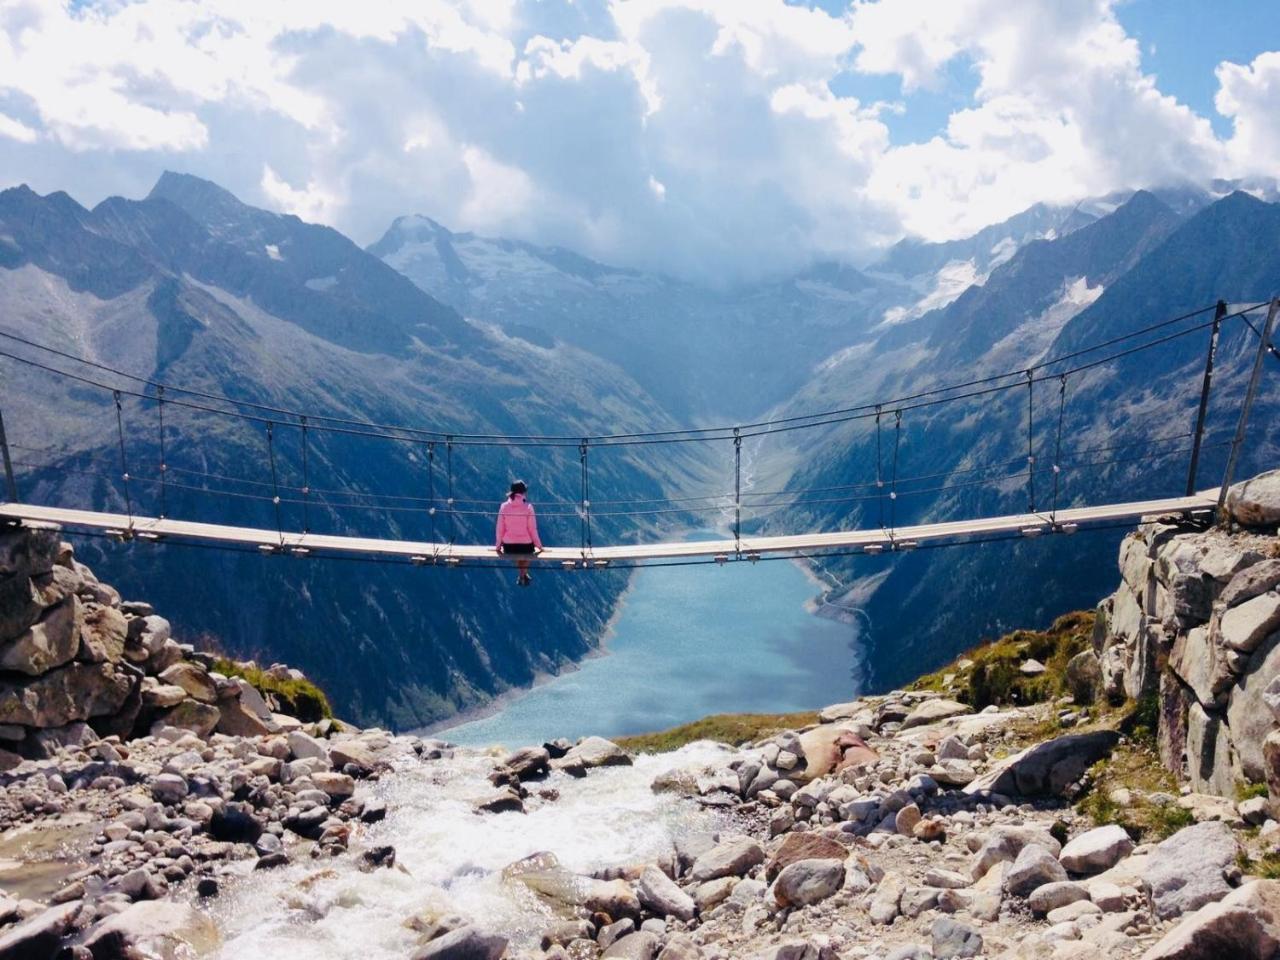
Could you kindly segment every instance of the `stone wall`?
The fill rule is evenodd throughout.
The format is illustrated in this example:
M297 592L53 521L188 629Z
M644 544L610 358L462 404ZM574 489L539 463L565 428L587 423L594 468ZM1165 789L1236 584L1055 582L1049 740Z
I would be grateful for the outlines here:
M1229 497L1230 529L1165 518L1146 523L1123 540L1119 556L1121 582L1118 590L1099 605L1094 647L1103 695L1113 702L1153 698L1159 707L1158 738L1162 762L1200 792L1234 798L1242 785L1267 783L1273 803L1280 803L1280 543L1280 470L1233 487Z
M10 770L24 758L41 759L66 746L113 735L126 739L147 733L157 724L188 729L204 737L214 732L249 736L280 732L282 725L297 726L297 720L280 715L247 681L210 671L215 659L173 639L169 623L144 602L123 602L117 590L100 582L53 527L0 527L0 770Z

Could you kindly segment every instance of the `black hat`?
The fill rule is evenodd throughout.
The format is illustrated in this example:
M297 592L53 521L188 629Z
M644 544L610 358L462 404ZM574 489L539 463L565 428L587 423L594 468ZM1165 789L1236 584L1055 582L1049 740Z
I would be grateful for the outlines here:
M527 494L527 484L522 480L516 480L511 483L510 490L510 494Z

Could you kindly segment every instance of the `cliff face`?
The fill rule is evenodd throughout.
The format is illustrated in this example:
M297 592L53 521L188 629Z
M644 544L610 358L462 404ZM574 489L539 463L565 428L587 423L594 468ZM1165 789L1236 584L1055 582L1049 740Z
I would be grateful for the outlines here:
M1149 522L1123 540L1118 558L1122 580L1118 590L1099 605L1094 654L1101 677L1103 694L1111 700L1155 698L1159 705L1158 737L1161 760L1170 770L1185 777L1194 791L1232 797L1248 785L1267 784L1272 802L1280 801L1280 537L1280 470L1236 486L1228 499L1233 529L1194 527L1163 521Z

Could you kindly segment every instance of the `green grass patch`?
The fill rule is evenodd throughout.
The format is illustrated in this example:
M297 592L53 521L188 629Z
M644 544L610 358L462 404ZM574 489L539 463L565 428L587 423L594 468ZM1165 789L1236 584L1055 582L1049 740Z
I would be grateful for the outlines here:
M283 712L305 722L315 722L333 718L333 712L327 697L321 689L309 680L277 678L256 667L252 667L220 656L215 662L214 670L229 677L241 677L265 696L269 694L274 695Z
M927 690L948 693L978 710L993 704L1003 706L1034 704L1057 698L1070 693L1066 680L1066 666L1073 657L1091 647L1095 615L1093 611L1078 611L1061 616L1045 631L1017 630L996 640L986 641L966 652L956 661L933 673L922 676L908 687L913 690ZM1034 659L1045 665L1045 672L1035 677L1021 674L1020 666L1028 659ZM972 661L972 666L962 671L957 665L962 658ZM950 686L944 681L947 674L956 675Z
M1132 740L1117 747L1110 757L1094 765L1090 772L1092 783L1090 791L1079 803L1079 809L1097 825L1118 824L1128 831L1135 840L1161 840L1195 822L1192 813L1173 802L1165 804L1151 802L1149 794L1161 793L1173 798L1178 797L1178 786L1175 776L1161 765L1158 755L1152 746ZM1112 799L1111 794L1120 787L1130 791L1130 802L1121 805Z
M1271 880L1280 879L1280 854L1274 853L1269 853L1257 858L1250 857L1247 853L1241 852L1237 859L1237 863L1243 873L1262 879Z
M714 715L663 731L616 738L616 742L626 750L637 753L664 753L699 740L711 740L735 746L762 739L784 730L801 728L818 722L818 712L809 711L789 714L724 714Z
M1244 782L1237 786L1236 797L1238 802L1242 802L1250 799L1259 798L1266 798L1270 795L1266 783L1252 783Z

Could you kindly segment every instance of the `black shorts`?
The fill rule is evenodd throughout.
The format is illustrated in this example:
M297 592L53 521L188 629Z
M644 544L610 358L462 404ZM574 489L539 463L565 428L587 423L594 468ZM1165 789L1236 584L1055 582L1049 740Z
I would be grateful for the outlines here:
M532 543L503 543L503 555L531 555L535 553L535 545Z

